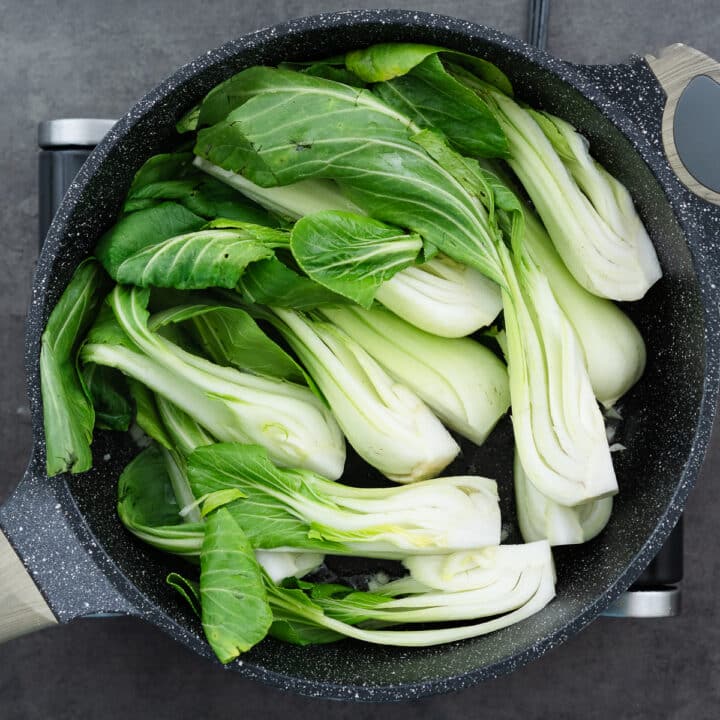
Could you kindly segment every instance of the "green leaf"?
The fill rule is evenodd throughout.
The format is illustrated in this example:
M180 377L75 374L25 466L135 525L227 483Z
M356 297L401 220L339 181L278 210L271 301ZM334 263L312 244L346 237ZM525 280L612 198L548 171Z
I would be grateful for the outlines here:
M242 528L253 546L264 549L287 547L333 552L343 548L342 544L309 537L310 526L292 506L292 497L298 501L304 495L315 497L312 488L306 479L317 477L308 471L276 467L269 459L266 451L259 446L234 443L220 443L199 448L189 457L188 472L192 489L197 497L223 490L232 489L240 490L246 497L240 503L228 505L228 509Z
M179 514L180 510L167 474L165 462L159 448L151 445L134 458L125 468L118 482L118 510L122 518L129 520L131 524L151 527L168 526L183 523Z
M211 493L203 499L201 513L203 518L215 510L223 506L235 501L246 497L244 493L236 488L231 488Z
M163 153L150 157L140 168L136 173L127 195L128 199L137 197L145 187L168 181L174 181L183 179L193 174L193 153L186 153L176 152L174 153Z
M123 525L132 533L145 542L161 550L184 556L199 555L204 533L204 523L185 523L179 514L180 508L168 472L163 453L157 446L153 445L143 451L126 466L118 482L118 514Z
M177 132L181 134L194 131L197 127L200 110L200 106L197 105L193 107L177 122L175 127Z
M304 590L313 585L293 578L283 583L282 587L269 582L266 577L266 586L274 620L269 632L271 636L289 643L302 646L330 643L342 639L343 635L322 625L323 611Z
M413 141L420 145L468 191L478 197L488 210L490 222L494 225L499 224L517 252L522 252L522 241L524 222L522 205L512 190L498 177L491 171L486 169L475 159L464 157L447 146L437 133L425 130L413 137Z
M259 66L254 66L238 73L213 88L201 103L198 120L198 127L213 125L223 120L235 109L259 92L268 87L272 87L273 79L267 72L270 68Z
M499 123L486 103L474 92L459 82L446 71L438 55L430 55L407 74L373 86L372 90L388 104L409 117L419 126L423 128L442 131L459 151L468 155L488 157L504 157L508 155L507 139Z
M276 256L253 264L246 271L238 282L237 289L247 302L265 305L270 303L275 306L299 309L312 309L321 305L343 303L342 298L309 278L300 275L281 262Z
M439 54L465 67L476 75L508 95L512 95L512 87L506 75L495 65L481 58L436 46L406 43L382 43L360 50L349 52L346 57L346 66L364 81L372 83L387 81L405 75L428 58Z
M158 411L154 393L143 384L129 377L127 380L131 395L135 404L136 412L135 422L146 434L168 450L174 450L174 443L167 431Z
M116 280L124 284L133 284L143 287L151 286L172 287L183 290L202 289L209 287L234 288L248 264L274 256L273 248L282 238L279 231L256 225L244 224L242 228L202 230L172 237L162 242L148 246L125 258L117 267Z
M343 67L339 67L323 62L317 62L301 70L301 72L317 77L323 78L350 86L362 88L367 84L351 71Z
M233 219L249 223L269 226L274 225L269 214L238 191L204 173L192 164L193 157L192 153L174 153L153 156L142 166L136 175L127 196L123 211L129 213L157 205L167 201L173 201L182 205L195 214L210 219L220 217Z
M117 281L119 268L125 261L149 247L176 236L196 231L203 227L206 221L177 203L163 203L163 204L127 215L120 220L103 235L96 248L96 254L109 274Z
M133 410L125 377L119 372L107 367L90 363L83 366L81 372L81 378L84 383L87 393L92 400L95 411L95 425L101 428L119 431L127 431L132 420Z
M476 268L501 285L502 279L493 233L476 201L453 177L409 138L420 130L417 126L369 92L298 73L267 70L268 89L256 95L232 112L226 120L199 132L195 152L214 164L244 176L264 187L289 184L310 178L335 179L348 198L375 219L416 232L431 246L441 249L452 258ZM267 117L273 117L274 123L268 126Z
M48 477L67 471L74 473L84 472L93 465L90 447L95 419L95 413L78 371L77 355L84 336L94 319L109 288L107 277L98 263L91 259L81 263L50 315L41 339L40 370Z
M273 619L264 585L262 573L251 546L240 527L226 509L221 508L207 517L205 534L201 554L200 591L203 629L209 642L222 664L230 662L262 640L267 634Z
M365 216L337 211L325 211L306 216L296 223L291 236L291 248L296 261L302 269L311 279L333 291L367 308L371 306L378 288L398 272L413 263L422 249L422 239L416 234L410 235Z
M167 584L178 592L188 603L195 614L201 618L200 594L199 583L188 579L176 572L172 572L167 575L166 580Z
M259 374L305 382L304 372L297 362L263 332L252 317L243 308L211 304L196 304L176 307L153 316L149 322L152 330L170 323L182 323L189 328L196 341L214 362L220 365L232 366Z
M374 83L386 81L406 74L429 57L444 51L442 47L430 45L403 43L384 43L371 46L367 48L348 52L346 56L346 67L366 82Z

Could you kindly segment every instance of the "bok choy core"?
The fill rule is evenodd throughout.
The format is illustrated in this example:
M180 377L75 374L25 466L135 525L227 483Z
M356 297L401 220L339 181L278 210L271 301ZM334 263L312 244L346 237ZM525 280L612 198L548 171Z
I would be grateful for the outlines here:
M81 264L47 322L40 357L48 475L89 469L93 430L127 432L143 447L119 477L117 510L124 527L138 539L172 555L176 564L166 580L196 611L217 658L228 663L269 635L301 646L347 638L380 644L424 646L475 637L526 619L553 599L556 579L550 546L587 542L608 524L617 484L599 401L609 409L639 380L646 363L645 345L635 324L607 298L637 299L661 276L657 257L626 189L592 158L587 142L568 122L515 100L506 75L485 60L430 45L381 44L318 62L247 68L216 87L176 125L188 138L176 151L153 156L137 171L117 221L100 239L93 259ZM515 448L514 487L518 526L526 545L501 545L500 492L510 491L485 477L471 445L484 443L510 405ZM333 556L359 556L373 561L364 578L344 577ZM356 453L346 469L344 435ZM484 337L466 337L495 321ZM493 453L505 430L487 444ZM490 346L494 337L508 364Z
M445 339L425 333L382 308L365 309L349 305L323 307L321 313L356 341L396 380L415 392L447 426L479 445L483 443L500 418L506 413L510 402L507 369L492 351L470 338Z
M459 451L458 445L436 417L415 393L405 386L393 380L361 346L341 329L330 323L307 317L293 311L275 308L276 325L296 352L327 400L349 442L360 456L390 479L399 482L410 482L435 476L451 462Z

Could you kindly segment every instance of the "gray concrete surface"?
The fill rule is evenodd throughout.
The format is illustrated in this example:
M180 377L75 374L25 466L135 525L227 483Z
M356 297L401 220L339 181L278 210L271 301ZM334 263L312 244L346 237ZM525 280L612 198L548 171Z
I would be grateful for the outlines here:
M341 718L465 718L583 720L614 718L655 718L707 720L720 716L720 664L718 527L720 452L720 432L716 432L713 448L687 510L685 606L683 617L669 621L618 621L602 619L546 657L511 676L460 693L402 706L353 706L303 699L259 686L200 660L155 630L130 620L85 621L22 638L0 647L0 718L6 720L103 718L107 719L336 717ZM0 503L23 472L31 441L22 370L23 325L36 249L37 206L35 129L38 121L53 116L116 116L178 65L232 37L295 16L344 7L343 3L310 0L184 3L173 0L108 2L0 0L0 133L4 146L0 156L0 358L0 467ZM553 0L550 27L549 51L577 62L618 62L633 52L642 53L682 40L720 58L720 6L717 0L612 2ZM395 0L391 5L441 11L525 36L525 0L452 0L427 3ZM372 6L379 3L350 2L347 7Z

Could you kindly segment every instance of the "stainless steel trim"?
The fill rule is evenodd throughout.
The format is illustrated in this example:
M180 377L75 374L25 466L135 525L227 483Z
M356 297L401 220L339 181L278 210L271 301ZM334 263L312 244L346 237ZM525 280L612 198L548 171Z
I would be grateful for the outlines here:
M65 118L42 121L38 126L38 146L45 148L50 148L68 146L93 147L99 143L117 121L112 119L90 118Z
M640 590L628 591L618 598L602 615L609 617L624 618L660 618L678 616L681 612L681 590L677 587L669 587L656 590Z

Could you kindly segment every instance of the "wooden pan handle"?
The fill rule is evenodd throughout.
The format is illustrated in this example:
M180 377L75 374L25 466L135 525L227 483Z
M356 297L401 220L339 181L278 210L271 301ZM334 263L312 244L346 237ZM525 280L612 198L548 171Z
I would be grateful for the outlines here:
M0 643L51 625L57 624L57 620L18 556L0 529Z
M667 95L667 99L662 120L662 137L666 155L672 168L682 182L694 193L709 202L720 205L720 193L706 186L693 176L683 162L675 143L675 112L682 94L690 82L698 76L706 76L720 83L720 62L691 47L678 43L662 49L657 56L649 55L645 58Z

